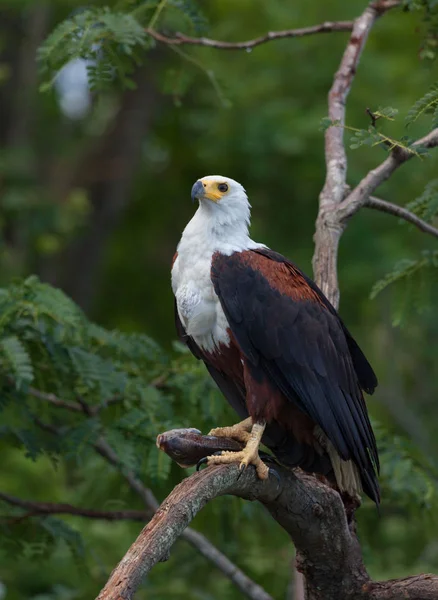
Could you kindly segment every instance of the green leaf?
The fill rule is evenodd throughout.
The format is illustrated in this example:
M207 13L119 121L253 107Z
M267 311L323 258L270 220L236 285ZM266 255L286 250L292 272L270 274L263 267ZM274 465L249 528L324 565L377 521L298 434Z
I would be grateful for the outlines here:
M406 117L406 126L409 126L417 120L422 115L428 113L433 113L433 122L436 124L438 103L438 84L436 82L424 96L417 101L409 111ZM438 126L434 124L433 127Z
M399 110L392 107L380 107L377 109L378 110L373 112L374 116L382 118L388 120L393 121L395 117L398 114Z
M107 7L83 10L58 25L39 48L38 57L41 73L49 79L42 83L42 88L45 92L52 87L60 69L73 59L86 59L90 88L95 89L104 89L114 82L119 80L125 87L132 86L132 81L128 76L138 62L136 50L144 50L151 46L151 39L146 35L145 28L135 17L133 13L114 11Z
M26 384L32 382L34 377L31 359L25 347L19 339L15 336L10 336L0 340L0 365L5 375L8 374L12 375L16 387L19 388Z
M429 182L420 196L406 205L406 208L410 211L414 213L427 222L431 222L438 214L438 178Z

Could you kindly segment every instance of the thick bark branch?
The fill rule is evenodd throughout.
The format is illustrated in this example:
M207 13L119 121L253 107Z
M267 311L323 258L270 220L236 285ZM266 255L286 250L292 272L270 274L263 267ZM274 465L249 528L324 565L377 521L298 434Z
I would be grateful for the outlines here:
M348 220L364 205L371 194L385 181L391 176L396 169L415 156L413 153L399 148L391 153L386 160L382 162L379 166L369 172L341 203L338 208L338 215L341 222L345 225ZM438 146L438 127L427 135L416 141L413 147L417 146L431 149ZM332 127L328 129L339 129L336 127Z
M297 549L299 570L305 575L308 600L394 600L402 597L418 600L429 600L438 596L438 576L426 575L385 582L372 582L365 569L354 529L354 521L348 522L342 501L338 493L313 477L298 470L286 469L274 463L267 481L258 479L252 467L242 473L236 465L224 465L208 468L184 480L171 492L113 572L97 600L126 600L132 598L142 579L154 565L167 558L171 547L194 517L208 502L221 495L230 494L249 500L261 502L274 518L291 537ZM184 462L190 463L204 441L206 455L211 451L212 438L182 431L184 448L187 452ZM250 597L266 600L270 596L259 590ZM176 431L161 434L174 440ZM222 444L220 438L215 444Z
M349 531L342 503L337 493L304 474L297 475L279 468L281 475L279 480L272 474L267 481L260 481L252 468L241 474L236 465L226 465L207 469L188 478L178 485L164 502L148 525L143 530L113 573L99 596L99 600L131 599L143 577L157 562L167 557L171 547L197 513L211 500L221 495L232 494L250 500L260 500L277 520L294 538L302 554L301 567L308 577L314 573L316 582L325 581L325 590L329 579L337 596L325 595L325 599L335 598L341 600L343 595L337 593L347 584L342 570L359 572L359 565L353 569L351 565L356 564L358 555L354 540ZM337 545L333 544L330 557L325 555L327 549L323 544L333 540L333 531L336 531ZM325 522L326 532L321 536L321 522ZM364 584L368 578L364 575L359 581ZM264 593L254 598L270 598Z
M405 208L378 198L371 196L365 202L365 207L374 209L393 215L413 224L415 226L420 230L433 236L438 238L438 228L434 227Z
M263 597L264 590L255 583L203 535L194 530L187 528L180 536L191 545L225 575L245 595L252 600L273 600L267 595ZM145 515L150 518L158 508L159 504L152 491L139 480L133 472L124 468L117 454L103 437L96 442L92 444L96 452L102 456L105 460L118 469L133 491L140 496L146 507ZM35 418L36 425L56 436L61 434L56 427L43 422L39 419ZM56 400L56 406L76 412L76 408L53 395L49 395ZM94 416L94 410L83 401L80 405L85 416ZM158 378L151 384L159 387L163 385L163 378ZM47 401L46 393L38 393L35 397ZM226 449L232 449L233 440L228 440L229 444L225 443ZM211 446L205 451L204 456L210 452ZM185 432L198 430L180 430Z
M264 597L260 594L264 591L248 577L204 536L194 530L188 528L182 532L181 537L192 545L199 552L220 570L226 576L249 598L253 600L269 600L269 596ZM137 478L133 472L123 469L121 473L131 487L143 500L145 504L150 510L150 517L157 509L159 504L152 491L148 488ZM95 450L104 458L113 465L120 468L120 461L117 455L105 440L101 438L94 446Z
M326 22L313 26L287 30L270 32L257 38L245 41L237 42L230 42L215 40L203 37L199 38L190 37L178 32L174 37L168 37L153 29L146 29L147 34L156 40L167 45L190 45L203 46L220 49L231 50L247 50L268 42L281 39L302 37L319 33L340 32L351 31L353 27L353 21L342 21L338 22Z
M370 600L436 600L438 597L438 575L422 574L418 575L396 580L389 580L385 582L377 582L369 584L365 588L365 592L370 594Z

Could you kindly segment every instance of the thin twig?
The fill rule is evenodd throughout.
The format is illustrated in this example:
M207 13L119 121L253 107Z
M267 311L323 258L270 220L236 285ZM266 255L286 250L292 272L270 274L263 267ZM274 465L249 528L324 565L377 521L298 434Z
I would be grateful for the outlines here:
M396 169L415 156L412 152L405 151L401 148L397 148L377 167L369 172L341 203L338 208L339 210L338 215L341 221L345 223L365 204L367 200L378 187L391 176ZM430 149L438 146L438 127L427 135L415 142L412 147L420 147ZM335 130L338 128L329 128Z
M374 209L393 215L411 223L420 230L433 236L438 238L438 228L434 227L405 208L378 198L371 196L365 202L364 206L370 208Z
M351 31L354 25L354 21L339 21L335 22L325 22L317 25L280 31L269 32L256 38L240 42L231 42L223 41L202 37L191 37L179 32L175 33L173 37L167 36L155 30L151 26L145 29L145 32L159 42L168 45L191 45L202 46L226 50L249 50L257 46L276 40L288 38L298 38L321 33L342 32ZM370 8L376 11L377 16L393 8L400 6L401 2L398 0L381 0L370 4Z
M175 37L169 37L151 28L146 28L145 32L159 42L169 45L196 45L228 50L247 50L268 42L281 39L302 37L319 33L340 32L351 31L353 27L353 21L341 21L337 22L326 22L313 26L288 30L271 32L257 38L240 42L230 42L215 40L203 37L198 38L188 36L179 32L175 34Z
M108 462L117 468L133 490L140 496L149 510L154 512L158 508L159 504L152 491L141 482L132 471L123 468L120 459L116 453L104 438L101 438L93 444L94 449Z
M150 512L135 510L121 510L105 511L78 507L64 503L58 503L31 501L22 499L0 491L0 499L9 504L31 511L27 516L59 514L66 514L95 519L101 519L111 521L121 520L148 521L151 515Z
M29 386L28 390L28 394L40 400L44 400L54 406L67 409L71 411L83 413L83 408L80 403L73 402L61 399L52 393L47 393L39 390Z
M63 408L75 412L85 413L89 416L95 416L102 410L107 407L118 403L122 401L124 397L117 395L108 399L101 404L93 406L86 405L87 409L85 412L83 402L74 402L62 399L57 396L53 393L44 392L33 387L29 387L27 391L29 395L40 400L44 400L50 404L59 408Z

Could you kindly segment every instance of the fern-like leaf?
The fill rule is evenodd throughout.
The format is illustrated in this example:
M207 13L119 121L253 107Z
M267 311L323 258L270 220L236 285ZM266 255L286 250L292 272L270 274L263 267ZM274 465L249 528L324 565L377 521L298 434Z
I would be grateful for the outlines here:
M431 222L438 213L438 178L429 182L420 196L406 205L406 208L420 217L427 222Z
M137 62L136 49L144 49L153 45L153 40L146 35L145 29L132 13L112 11L107 7L84 10L58 25L45 41L38 51L38 58L41 72L48 78L42 85L42 91L50 89L62 67L72 60L80 58L87 61L90 87L94 89L105 87L116 79L131 87L133 83L128 76Z
M17 388L21 387L32 382L34 376L31 359L25 347L19 339L15 336L10 336L0 340L0 366L4 372L4 375L8 374L12 375Z
M424 251L419 259L404 259L395 265L394 270L386 275L373 286L370 296L373 299L381 292L389 286L395 284L404 286L402 290L397 290L401 293L396 294L397 305L393 317L393 325L397 326L401 324L409 309L412 308L418 312L421 312L428 307L428 290L425 289L426 279L424 271L431 269L435 271L438 266L438 251ZM429 274L427 280L431 286L438 280L435 272ZM421 294L417 293L420 288L424 292Z
M424 96L417 101L409 111L406 117L406 125L408 126L415 122L422 115L428 113L433 113L433 121L436 122L438 115L437 111L438 107L438 84L436 82Z

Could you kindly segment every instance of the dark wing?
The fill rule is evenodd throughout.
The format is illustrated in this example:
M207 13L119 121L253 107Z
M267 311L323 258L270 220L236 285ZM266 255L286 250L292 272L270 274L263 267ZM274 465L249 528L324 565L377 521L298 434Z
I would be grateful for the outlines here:
M257 253L267 257L276 262L287 264L290 269L298 273L303 279L306 284L318 295L319 299L324 305L337 319L342 328L346 338L348 346L359 383L362 389L369 394L373 393L378 384L377 378L371 366L356 342L344 324L334 307L315 283L303 273L292 263L280 254L269 249L254 250Z
M378 487L373 466L380 468L375 439L368 416L361 388L373 391L377 381L369 364L338 316L335 310L315 284L308 279L291 263L279 255L267 250L239 252L227 256L216 253L213 258L211 275L213 284L233 333L243 353L252 364L260 368L281 390L284 395L317 423L333 444L342 459L355 461L361 472L365 491L374 498L378 497Z
M331 468L330 462L326 456L321 456L311 447L299 443L294 439L277 423L271 423L266 429L262 440L265 445L272 450L275 455L284 465L299 466L309 472L316 472L329 475ZM180 341L187 345L194 356L199 360L203 360L209 373L222 393L242 420L248 417L248 412L246 406L246 391L235 381L216 366L212 364L212 357L205 354L197 345L191 336L187 335L179 316L175 300L175 320L176 328Z

